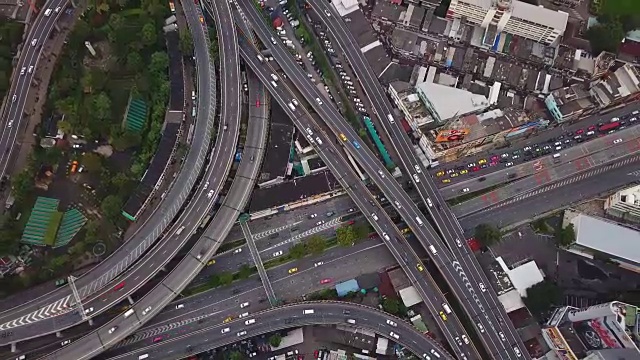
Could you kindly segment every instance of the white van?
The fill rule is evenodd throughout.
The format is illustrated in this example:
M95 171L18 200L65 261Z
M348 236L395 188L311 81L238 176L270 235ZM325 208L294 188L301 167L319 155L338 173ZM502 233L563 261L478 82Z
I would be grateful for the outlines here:
M142 354L144 355L140 355L138 359L141 360L148 358L150 356L147 354Z
M303 314L314 314L314 310L312 309L307 309L303 311Z
M275 88L277 88L277 83L274 81L270 81L271 85Z
M354 319L347 319L347 323L352 324L356 324L356 320Z
M433 245L429 245L429 247L428 247L430 251L431 251L433 255L437 255L437 251Z
M442 306L444 310L447 314L451 314L452 311L451 310L447 303L442 303Z
M416 222L420 225L418 226L423 226L423 221L418 217L414 218L416 219Z
M288 102L288 107L293 111L295 111L295 106L290 102L289 104Z
M124 318L127 318L133 314L134 314L135 310L133 308L128 310L124 313Z

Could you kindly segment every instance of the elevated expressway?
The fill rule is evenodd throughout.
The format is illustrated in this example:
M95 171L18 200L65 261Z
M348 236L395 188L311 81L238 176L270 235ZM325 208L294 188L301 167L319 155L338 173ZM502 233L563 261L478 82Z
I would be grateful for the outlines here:
M425 203L432 201L435 206L428 207L428 211L435 223L441 238L427 222L423 227L424 233L416 233L415 223L407 222L425 248L435 247L437 254L429 250L429 254L437 265L472 322L489 355L496 359L514 359L522 356L530 358L527 350L507 315L491 286L478 284L490 284L479 264L466 244L460 224L444 200L433 180L416 155L415 151L399 121L395 121L394 110L383 89L349 30L331 4L321 0L310 0L309 3L327 26L328 31L347 58L382 125L399 155L406 175L410 178ZM392 201L399 196L409 198L395 183L393 187L397 189L381 187L386 196ZM414 207L411 217L423 215ZM407 216L402 217L407 220Z
M88 315L94 316L123 300L155 275L188 240L212 205L223 185L233 160L239 129L238 101L229 101L230 106L236 105L236 110L230 109L228 131L219 131L216 140L216 150L209 160L208 170L195 195L190 195L192 189L199 179L201 171L207 160L214 126L215 110L215 71L209 59L208 40L205 29L198 19L198 10L193 3L186 2L185 12L193 35L197 56L198 92L210 96L201 96L198 106L198 113L201 120L197 122L191 150L184 161L184 168L174 181L164 200L140 230L120 248L101 263L75 281L79 296L82 301L82 310L77 305L69 285L0 314L0 329L5 335L0 338L0 346L63 330L86 320L81 314L85 310L94 308ZM104 286L114 281L125 282L125 287L118 292ZM204 184L204 180L209 181L217 194L209 199ZM179 214L182 206L186 201L188 205L176 222L173 218ZM176 230L182 226L186 228L179 236L175 235ZM229 89L228 94L238 94L238 90ZM157 245L153 246L158 238L162 239ZM125 272L134 263L134 267Z
M275 45L271 41L275 36L255 8L243 2L238 2L259 38L271 51L272 55L292 82L309 102L316 112L334 134L335 138L340 138L341 134L351 140L342 142L343 147L362 167L364 171L370 175L371 179L394 205L397 211L411 228L416 236L423 244L433 242L437 255L431 257L440 269L456 293L462 293L465 286L458 272L451 267L452 261L447 253L448 251L441 243L436 241L437 235L430 232L426 219L417 208L415 204L392 177L368 148L356 142L359 137L357 133L342 117L334 107L307 78L307 74L302 71L282 43L275 41ZM472 344L458 344L454 339L465 334L464 329L454 325L458 322L447 321L440 324L446 337L455 353L468 358L481 358ZM434 302L430 309L437 319L441 306L441 302ZM423 300L429 305L429 298L422 292ZM357 203L362 194L358 193L353 199ZM382 213L382 209L378 209L378 216ZM399 257L398 262L402 264L403 260ZM438 308L434 308L433 304L439 304ZM363 211L365 215L373 212ZM403 236L396 237L404 241ZM417 286L419 293L421 286ZM425 279L421 278L423 285Z
M0 138L0 178L6 175L10 165L11 157L25 114L26 101L30 90L44 45L48 39L58 19L64 14L64 10L69 4L69 0L49 0L42 9L59 7L63 9L57 13L53 12L49 17L45 16L44 11L40 11L37 15L27 34L17 63L12 74L13 82L7 94L5 106L2 115L3 122ZM28 69L32 66L32 71L26 71L21 75L21 68ZM32 39L37 39L36 47L31 45ZM16 95L16 101L12 100L13 95Z
M242 340L282 329L311 325L343 325L363 328L389 338L396 342L405 346L421 358L426 354L435 358L431 353L432 348L440 354L440 359L452 359L447 353L443 351L435 341L419 332L409 323L373 308L355 304L342 302L324 301L326 302L307 302L274 308L253 314L246 318L238 319L226 324L219 323L184 335L168 339L159 343L137 349L128 353L108 358L109 359L138 359L140 355L148 354L149 359L177 359ZM250 325L243 323L248 319L255 319L255 323ZM394 321L398 326L392 326L386 323L388 319ZM314 314L304 314L304 310L312 309ZM398 334L398 340L390 336L391 332ZM348 319L355 320L355 324L346 323Z

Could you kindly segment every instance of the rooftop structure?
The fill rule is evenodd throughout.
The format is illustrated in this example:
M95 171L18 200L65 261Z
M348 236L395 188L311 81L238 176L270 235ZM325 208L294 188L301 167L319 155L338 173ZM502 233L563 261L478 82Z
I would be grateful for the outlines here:
M475 94L471 92L443 85L431 83L422 83L416 85L416 92L425 105L427 109L438 124L442 124L451 119L473 113L481 112L489 106L489 100L484 96Z
M581 84L573 84L571 86L555 90L545 98L545 105L555 120L560 123L567 121L575 120L586 112L595 108L595 104L591 100L591 94L587 91L583 90Z
M541 6L537 6L516 0L451 0L447 15L447 19L463 19L467 22L484 28L484 38L483 43L488 47L497 47L502 33L520 36L546 45L557 44L559 39L565 32L569 15L565 12L551 10Z
M638 272L640 268L640 234L637 230L626 227L607 220L565 210L564 225L573 224L576 235L576 241L569 250L577 254L592 258L594 254L605 255L622 266Z
M596 81L592 82L590 92L597 104L601 107L611 106L632 100L638 97L640 93L640 74L635 66L629 64L625 64L613 72Z
M605 203L604 208L607 213L612 216L632 221L640 224L640 185L635 186L620 190L608 197Z
M414 131L419 127L432 123L433 123L434 119L430 114L423 103L413 89L409 83L399 81L395 81L389 84L389 92L395 104L402 112L406 120Z

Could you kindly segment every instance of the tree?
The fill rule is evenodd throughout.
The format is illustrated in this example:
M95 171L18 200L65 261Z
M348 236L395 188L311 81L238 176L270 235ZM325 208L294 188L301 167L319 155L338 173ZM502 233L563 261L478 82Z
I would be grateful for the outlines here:
M207 282L207 284L213 288L216 287L220 286L220 279L219 275L215 274L214 274L210 276Z
M119 30L123 25L124 24L124 20L119 13L111 13L109 17L108 23L109 27L110 27L115 31Z
M111 116L111 99L104 92L100 92L98 95L93 98L92 104L92 108L94 112L94 116L100 120L108 120Z
M65 254L64 255L53 257L49 262L48 267L52 272L56 273L64 269L69 263L70 259L69 255Z
M230 352L229 356L229 360L241 360L244 358L242 353L241 352L237 350L234 350Z
M184 31L180 33L180 49L183 55L189 55L193 53L194 44L193 43L193 39L190 32L186 31Z
M113 222L119 219L119 218L123 204L122 199L117 196L113 195L109 195L101 202L101 209L104 215Z
M570 224L565 227L558 229L555 235L555 239L558 246L563 247L567 247L576 242L576 237L575 230L573 224Z
M616 20L606 20L609 22L604 22L590 27L586 34L586 38L589 40L593 54L598 54L604 51L616 53L619 46L625 34L622 24Z
M302 243L298 243L294 245L289 249L289 254L292 258L296 259L300 259L306 256L307 254L307 250L304 244Z
M157 33L155 27L153 23L147 23L142 27L141 34L141 38L144 45L149 46L153 45L156 43L157 39Z
M152 54L149 69L152 73L156 73L165 77L167 76L167 72L169 61L167 53L163 52L156 52ZM163 111L164 113L164 108Z
M385 311L391 314L398 315L400 312L400 304L398 300L396 299L387 297L383 299L382 306Z
M144 62L139 52L131 50L127 55L126 63L126 67L128 71L134 72L138 72L143 69L144 65Z
M232 274L228 272L223 272L219 274L219 281L220 285L225 286L231 284L233 281L233 274Z
M280 334L274 334L269 337L269 344L274 347L279 347L282 341L282 338Z
M19 173L11 180L12 186L12 193L17 203L21 203L25 200L27 196L33 192L34 184L34 178L29 170L25 169Z
M86 249L86 244L82 241L77 241L73 246L69 247L67 251L70 256L75 258L85 253Z
M339 245L344 247L353 246L357 240L355 231L352 226L348 226L344 227L341 227L336 230L337 241Z
M82 156L81 163L85 168L89 172L99 172L102 167L102 158L99 154L91 152L87 152Z
M58 129L61 131L66 134L70 134L72 132L72 128L71 124L67 121L63 120L60 120L57 124Z
M501 234L499 230L495 227L489 224L479 224L475 229L475 239L481 244L486 247L490 246L497 242L501 240Z
M238 278L241 279L245 279L249 277L252 273L253 272L252 268L248 265L247 264L243 264L240 268L238 274Z
M526 296L523 300L529 311L533 314L541 314L546 312L554 305L559 304L562 298L562 292L556 283L548 280L545 280L526 289Z
M307 247L311 254L320 254L325 251L326 245L326 241L322 237L318 235L315 235L310 237L307 243Z

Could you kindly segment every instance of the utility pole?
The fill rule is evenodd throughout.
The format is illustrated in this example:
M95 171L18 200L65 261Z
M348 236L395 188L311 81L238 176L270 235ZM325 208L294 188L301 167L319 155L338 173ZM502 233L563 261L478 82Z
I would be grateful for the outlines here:
M83 320L87 320L87 317L84 310L77 288L75 284L75 279L77 279L73 276L71 274L68 278L68 282L70 286L76 302L76 306L77 306L80 312L80 314Z

